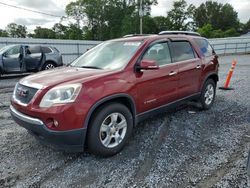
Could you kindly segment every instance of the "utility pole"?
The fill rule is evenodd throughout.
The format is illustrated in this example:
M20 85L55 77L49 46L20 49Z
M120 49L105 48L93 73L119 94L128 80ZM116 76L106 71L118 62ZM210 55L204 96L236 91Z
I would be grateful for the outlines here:
M140 24L140 34L144 33L143 32L143 25L142 27L143 23L143 19L142 21L143 14L142 1L143 0L140 0L140 6L139 10Z

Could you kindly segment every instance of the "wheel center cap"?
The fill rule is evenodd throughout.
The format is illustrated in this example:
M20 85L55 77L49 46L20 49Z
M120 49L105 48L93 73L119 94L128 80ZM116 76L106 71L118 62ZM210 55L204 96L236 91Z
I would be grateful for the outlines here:
M115 127L112 127L110 131L112 135L113 134L117 131L116 130Z

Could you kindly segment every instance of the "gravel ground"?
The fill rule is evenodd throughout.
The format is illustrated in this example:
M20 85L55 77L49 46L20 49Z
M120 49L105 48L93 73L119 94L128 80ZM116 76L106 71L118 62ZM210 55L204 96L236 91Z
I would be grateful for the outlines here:
M135 128L133 136L128 144L121 153L110 158L100 158L87 153L69 154L54 150L38 142L22 128L12 121L9 112L9 101L14 85L20 78L16 76L1 78L0 83L0 187L172 187L243 187L250 187L250 182L247 177L245 168L247 155L250 144L250 73L250 55L243 56L230 56L220 57L220 81L217 85L222 86L233 59L238 61L231 84L236 90L227 91L217 90L217 96L216 101L212 109L207 111L200 111L198 105L191 102L170 112L162 114L141 123Z

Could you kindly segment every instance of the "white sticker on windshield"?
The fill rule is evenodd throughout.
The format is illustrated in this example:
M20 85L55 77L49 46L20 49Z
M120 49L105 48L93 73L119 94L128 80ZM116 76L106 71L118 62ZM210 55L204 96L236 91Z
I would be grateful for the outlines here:
M138 42L126 42L122 45L127 46L137 46L137 47L142 43Z

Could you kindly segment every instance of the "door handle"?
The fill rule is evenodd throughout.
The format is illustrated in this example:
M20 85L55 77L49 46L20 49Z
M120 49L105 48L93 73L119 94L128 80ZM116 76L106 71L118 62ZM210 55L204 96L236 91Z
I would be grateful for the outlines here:
M172 71L167 75L172 76L173 76L177 74L177 72Z
M196 69L200 69L201 67L201 65L197 65L196 68Z

